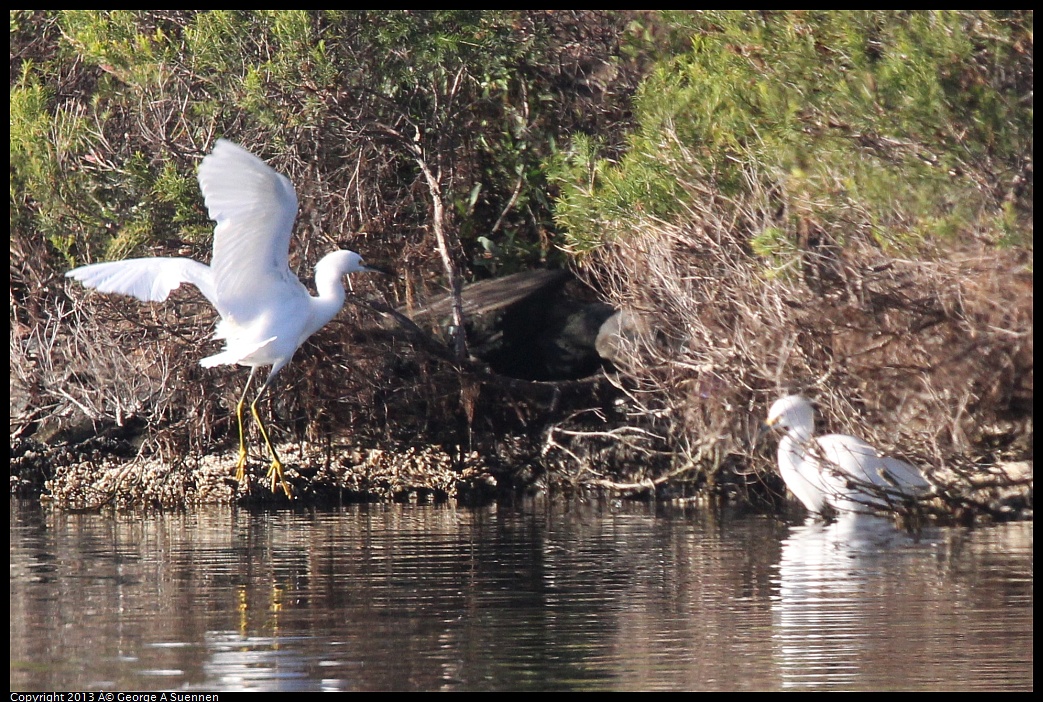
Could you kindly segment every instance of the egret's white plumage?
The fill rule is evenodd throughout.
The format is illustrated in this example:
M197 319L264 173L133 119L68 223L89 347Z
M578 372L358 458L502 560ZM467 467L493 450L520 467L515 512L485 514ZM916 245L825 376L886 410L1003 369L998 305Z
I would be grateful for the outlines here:
M210 217L216 222L212 260L210 266L187 258L143 258L94 264L76 268L65 274L100 292L126 294L143 301L162 301L182 283L194 284L221 315L214 337L225 342L224 350L201 360L204 367L235 363L252 369L237 410L240 434L240 454L236 477L243 480L246 454L242 423L242 410L247 390L258 367L271 365L271 370L250 407L274 462L269 472L273 491L280 483L288 496L293 496L282 475L282 467L255 406L278 372L291 360L297 348L337 314L345 302L343 275L368 270L357 253L341 250L326 255L315 267L315 280L318 296L313 298L288 267L289 246L298 203L292 183L253 154L221 138L199 166L198 179Z
M778 449L778 460L780 472L789 490L812 512L855 511L869 507L887 507L907 497L923 492L930 486L917 468L903 461L884 456L872 446L854 436L835 434L813 437L814 411L810 402L802 396L792 395L778 400L771 407L766 422L768 426L780 428L785 432Z

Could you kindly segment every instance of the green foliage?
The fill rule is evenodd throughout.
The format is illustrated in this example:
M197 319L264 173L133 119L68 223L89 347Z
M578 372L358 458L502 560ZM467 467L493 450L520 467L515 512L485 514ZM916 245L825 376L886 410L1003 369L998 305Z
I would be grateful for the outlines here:
M565 134L587 125L574 91L562 66L596 50L591 61L608 63L611 41L588 50L582 32L597 31L611 39L625 24L610 12L555 14L538 11L307 11L303 10L125 11L12 11L12 79L11 219L31 236L42 235L65 255L80 258L114 254L160 239L205 242L208 226L194 182L194 166L216 136L227 136L255 148L295 177L305 205L309 196L342 210L323 213L349 230L366 229L393 253L434 248L420 245L429 230L430 204L417 184L420 170L402 140L418 143L452 207L467 259L481 248L478 236L497 241L510 266L526 265L553 254L553 230L543 162ZM321 172L321 189L312 187Z
M415 163L389 133L417 142L438 174L465 252L478 274L488 273L490 246L499 252L495 270L515 269L552 257L560 246L581 253L622 232L635 216L677 218L694 196L686 183L705 182L749 216L751 241L767 225L791 239L809 226L839 241L858 235L898 249L975 232L1005 245L1031 245L1032 14L989 12L686 12L568 15L531 11L11 11L11 228L44 237L66 255L82 256L135 242L185 239L205 245L208 226L194 182L194 165L216 135L262 145L299 179L323 172L325 190L301 192L327 202L355 194L335 218L351 229L366 229L393 250L421 249L430 214ZM628 75L602 84L607 107L581 94L598 65L615 71L656 58L636 97L633 128L620 150ZM752 242L764 254L767 241L783 241L775 233ZM600 53L589 49L608 36L617 40ZM558 199L552 222L547 187Z
M162 80L163 68L173 57L174 48L161 25L143 26L140 22L141 12L129 10L97 11L68 10L62 11L59 21L67 38L77 53L85 59L104 68L106 72L115 77L122 83L143 89L147 85L157 83Z
M87 213L75 204L88 198L91 191L89 180L83 173L66 169L64 159L67 152L82 147L86 125L81 115L71 111L52 116L49 108L53 94L38 80L32 62L22 64L21 75L12 87L10 97L10 156L12 164L10 178L10 227L13 234L28 226L33 219L29 214L30 208L37 209L35 227L53 242L59 251L67 252L70 245L70 224L82 219Z
M706 182L746 212L754 236L765 221L779 220L753 243L759 253L785 250L779 231L791 238L811 226L841 243L851 236L871 237L883 246L904 248L974 234L1031 246L1032 56L1032 14L965 12L785 12L699 12L680 15L692 38L689 51L661 59L638 91L635 111L638 126L629 139L627 154L616 162L593 158L590 144L580 139L552 171L561 191L556 217L575 251L587 251L624 229L633 217L648 214L667 218L685 207L678 181Z
M568 151L560 152L550 161L549 176L552 183L561 189L562 197L558 204L557 218L568 235L568 248L575 253L581 253L624 231L637 215L667 218L677 212L680 202L679 180L666 162L652 158L638 158L634 149L618 162L598 157L600 143L583 135L576 135ZM639 142L636 136L631 139L632 147Z

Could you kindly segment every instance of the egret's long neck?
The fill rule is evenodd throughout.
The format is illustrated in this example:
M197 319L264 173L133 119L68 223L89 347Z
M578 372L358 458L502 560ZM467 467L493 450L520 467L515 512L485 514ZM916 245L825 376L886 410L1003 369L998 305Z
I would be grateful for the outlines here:
M813 430L813 422L796 421L791 423L787 430L786 437L798 444L805 444L811 439Z
M809 449L813 427L813 423L804 421L803 417L792 418L786 427L786 432L780 440L779 449L780 466L786 465L795 466L801 464L805 459ZM784 463L784 456L789 458Z
M792 430L781 437L778 450L780 466L784 468L800 464L805 458L808 442L807 438L802 438Z
M342 309L345 299L345 290L343 284L343 278L344 272L333 254L329 254L319 261L315 268L315 284L319 296L312 298L309 329L307 335L309 336L329 322Z

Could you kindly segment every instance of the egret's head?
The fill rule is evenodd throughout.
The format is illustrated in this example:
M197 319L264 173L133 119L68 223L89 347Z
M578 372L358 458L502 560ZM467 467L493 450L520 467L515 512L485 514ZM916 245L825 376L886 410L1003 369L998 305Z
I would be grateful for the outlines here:
M382 268L376 266L366 265L361 255L355 252L347 250L341 250L334 253L340 257L339 263L344 273L367 272L372 272L386 274L390 274L390 272Z
M353 251L347 250L337 250L326 255L320 263L323 268L334 270L337 275L342 275L361 272L373 272L386 273L388 272L378 267L370 266L366 265L361 255Z
M807 399L799 395L790 395L777 400L770 408L765 424L770 428L779 428L785 431L793 429L803 432L810 432L814 422L814 412L813 407Z
M344 273L348 273L363 272L368 270L364 263L362 256L354 251L342 250L335 253L338 257L338 265Z

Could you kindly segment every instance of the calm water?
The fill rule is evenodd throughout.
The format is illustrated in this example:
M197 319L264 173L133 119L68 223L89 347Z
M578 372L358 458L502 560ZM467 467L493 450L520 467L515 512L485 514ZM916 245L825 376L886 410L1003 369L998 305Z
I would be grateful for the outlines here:
M1033 609L1032 524L1016 524L977 529L932 529L915 541L880 521L788 524L767 518L616 502L465 509L451 506L355 506L333 511L254 513L214 507L185 514L113 515L69 514L11 502L11 690L634 690L1033 689Z

